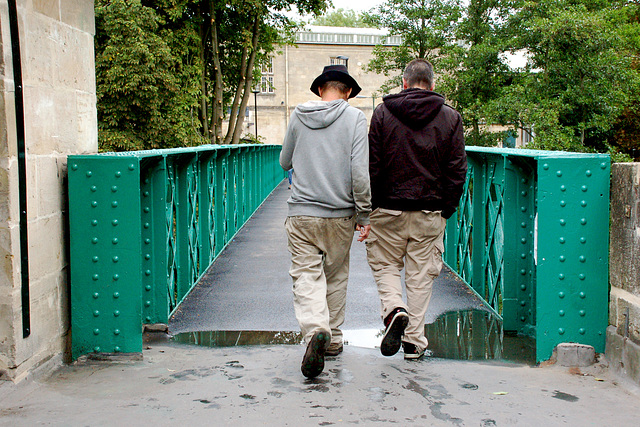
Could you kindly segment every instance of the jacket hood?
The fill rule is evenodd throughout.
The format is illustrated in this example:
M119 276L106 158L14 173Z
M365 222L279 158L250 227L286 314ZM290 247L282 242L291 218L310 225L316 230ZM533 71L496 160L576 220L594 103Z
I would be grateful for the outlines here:
M388 95L382 99L384 103L391 113L403 123L413 129L420 129L424 127L433 120L445 102L444 97L438 93L418 88L408 88L397 94Z
M304 125L311 129L319 129L328 127L339 118L349 105L345 100L340 99L328 102L322 101L311 101L298 105L295 110L298 117Z

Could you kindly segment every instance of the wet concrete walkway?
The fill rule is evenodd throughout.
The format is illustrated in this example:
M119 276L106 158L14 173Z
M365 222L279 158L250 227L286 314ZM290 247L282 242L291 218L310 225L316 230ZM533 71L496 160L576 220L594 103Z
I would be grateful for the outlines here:
M389 358L381 356L378 349L350 344L340 356L327 358L325 371L316 379L306 380L299 371L304 348L297 345L263 345L208 347L171 341L165 333L147 336L142 359L117 362L82 361L62 367L49 376L39 375L16 385L0 381L0 426L52 425L56 426L171 425L209 426L392 425L457 426L603 426L636 426L640 417L640 395L638 390L610 375L604 359L589 368L569 368L546 364L538 367L503 361L460 361L433 357L411 362L403 360L401 353ZM282 226L286 212L284 202L289 192L281 186L235 239L169 323L171 332L244 330L297 331L291 300L291 283L287 273L288 259ZM345 329L356 331L380 327L377 298L361 243L355 243ZM427 320L446 310L478 305L473 295L456 285L455 275L445 275L436 283L434 301Z

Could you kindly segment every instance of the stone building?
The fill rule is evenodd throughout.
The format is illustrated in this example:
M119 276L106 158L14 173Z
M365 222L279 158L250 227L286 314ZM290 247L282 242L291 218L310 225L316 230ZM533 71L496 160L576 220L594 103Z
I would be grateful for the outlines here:
M39 366L52 367L60 363L69 343L69 295L67 246L66 155L71 154L97 152L97 125L94 50L94 2L90 0L10 0L0 2L0 254L3 263L0 269L0 378L18 381Z
M371 59L374 46L381 43L391 46L400 44L400 38L396 36L387 37L385 31L368 28L357 28L310 26L303 31L298 32L296 36L296 46L285 46L280 54L273 57L270 66L263 67L261 80L256 86L256 90L250 100L245 123L245 133L255 134L257 124L257 132L265 143L281 144L284 137L290 114L297 104L318 98L309 89L313 80L322 72L324 65L345 64L351 74L362 88L362 93L349 101L351 105L362 110L369 120L375 105L381 102L380 88L388 77L364 70Z

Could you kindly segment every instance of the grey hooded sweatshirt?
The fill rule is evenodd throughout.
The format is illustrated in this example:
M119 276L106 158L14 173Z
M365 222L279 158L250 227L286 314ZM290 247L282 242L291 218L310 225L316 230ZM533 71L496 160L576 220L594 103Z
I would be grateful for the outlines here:
M285 170L294 169L292 191L289 201L289 216L306 216L330 218L347 217L356 214L356 223L363 225L369 224L369 214L371 210L371 192L370 194L367 124L365 116L361 111L351 106L344 100L329 101L311 101L297 106L291 116L280 156L280 164Z

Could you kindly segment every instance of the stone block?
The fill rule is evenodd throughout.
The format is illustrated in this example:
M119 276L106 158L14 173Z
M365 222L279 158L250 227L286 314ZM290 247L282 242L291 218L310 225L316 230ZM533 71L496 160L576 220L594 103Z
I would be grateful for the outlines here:
M592 346L574 343L561 343L556 347L557 363L562 366L581 367L592 365L595 361L595 350Z
M610 283L614 286L625 290L636 295L640 295L640 243L640 163L618 163L612 165L611 198L610 255Z
M34 282L35 281L52 273L61 271L66 264L66 260L64 242L65 232L62 214L40 218L29 225L29 254L30 276Z
M52 87L55 85L54 76L54 71L59 65L55 58L55 54L60 43L59 22L38 14L29 14L25 22L24 33L24 37L21 42L22 60L22 75L24 87L31 87L41 85Z
M610 294L610 301L611 305L615 304L616 318L609 322L616 327L617 333L624 337L628 337L632 341L640 345L640 297L637 296L618 288L612 287Z
M609 367L615 374L633 382L637 385L640 385L640 346L634 343L617 333L615 327L611 326L607 328L605 357L609 363Z
M60 0L32 0L33 11L47 16L51 18L56 20L60 20Z
M94 2L93 0L61 0L61 18L63 22L73 27L83 31L93 36L95 33Z
M12 229L4 226L0 226L0 301L8 301L8 295L17 284L15 275L18 270L18 266L15 262L19 262L15 254L18 252L15 248L19 241L11 240L18 237L16 233L12 232Z
M53 156L39 156L36 160L36 177L37 175L35 190L37 205L32 208L37 208L38 217L47 216L65 211L66 189L64 185L66 174L66 158L52 155Z
M17 139L16 128L15 105L15 98L13 92L6 91L0 94L1 99L0 100L2 111L2 116L0 116L0 159L5 160L17 157Z

